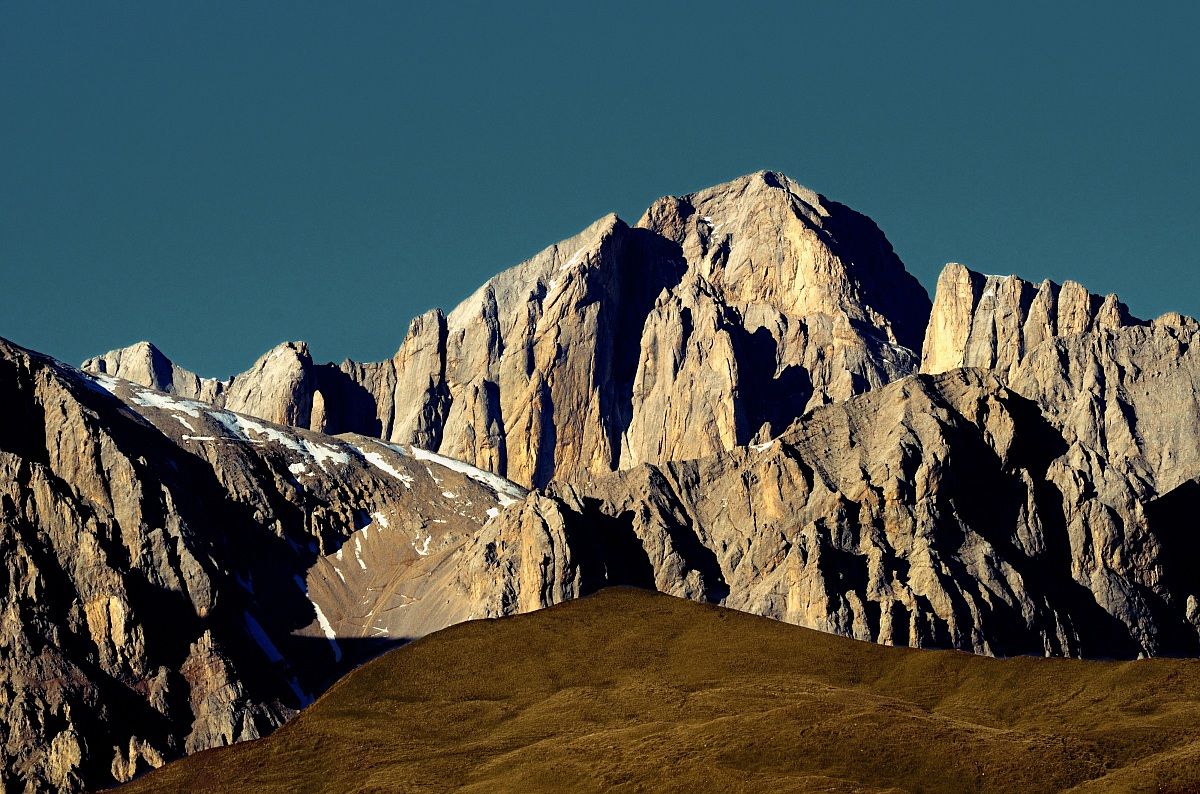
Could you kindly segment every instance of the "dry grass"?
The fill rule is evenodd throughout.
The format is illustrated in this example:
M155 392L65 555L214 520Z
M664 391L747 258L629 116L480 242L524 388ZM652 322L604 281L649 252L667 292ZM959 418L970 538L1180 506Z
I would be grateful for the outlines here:
M289 725L267 739L198 754L133 782L130 791L536 791L1055 791L1077 786L1089 791L1200 791L1200 661L1085 662L1026 658L995 660L952 652L902 650L871 645L647 592L618 588L534 614L455 626L381 657L347 676Z

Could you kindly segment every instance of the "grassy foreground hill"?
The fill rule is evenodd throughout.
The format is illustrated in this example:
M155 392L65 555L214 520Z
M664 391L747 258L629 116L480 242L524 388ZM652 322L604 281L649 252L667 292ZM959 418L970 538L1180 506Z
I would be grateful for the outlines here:
M268 738L193 755L130 783L128 791L481 791L973 791L1200 791L1200 660L1151 660L1121 663L1032 658L997 660L959 653L888 648L812 631L745 614L633 589L615 588L533 614L456 625L380 657L349 674L289 724Z

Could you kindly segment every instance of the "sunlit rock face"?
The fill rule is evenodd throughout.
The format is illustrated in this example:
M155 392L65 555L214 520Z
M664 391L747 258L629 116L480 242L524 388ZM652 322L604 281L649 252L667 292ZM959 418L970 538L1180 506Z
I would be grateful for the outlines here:
M916 371L931 302L921 285L906 272L881 231L867 218L776 173L761 172L687 196L660 198L632 228L613 214L488 281L449 314L434 310L414 320L395 357L385 362L314 365L302 343L284 344L226 383L205 382L167 362L145 363L145 344L87 361L84 368L215 403L279 423L335 433L352 431L429 448L531 486L665 460L704 455L774 436L809 408L842 400Z

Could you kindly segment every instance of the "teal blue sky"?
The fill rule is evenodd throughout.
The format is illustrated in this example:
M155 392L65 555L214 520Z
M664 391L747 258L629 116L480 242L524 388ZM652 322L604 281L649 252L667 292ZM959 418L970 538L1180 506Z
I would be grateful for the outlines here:
M1171 310L1200 315L1197 141L1200 137L1200 12L1197 4L1134 4L682 3L356 3L256 2L34 3L2 1L0 11L0 335L70 361L147 337L182 364L207 375L229 375L282 339L307 339L320 359L380 359L395 351L412 316L434 305L452 306L487 277L613 210L632 222L657 195L684 193L758 169L776 169L875 218L910 269L931 290L944 261L961 261L985 272L1080 280L1096 292L1115 291L1143 317Z

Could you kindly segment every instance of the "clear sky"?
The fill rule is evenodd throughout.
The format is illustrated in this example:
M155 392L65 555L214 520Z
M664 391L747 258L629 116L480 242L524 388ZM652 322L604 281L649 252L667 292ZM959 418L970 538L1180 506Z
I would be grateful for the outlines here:
M283 339L307 339L318 359L381 359L395 351L412 316L435 305L451 307L486 278L614 210L632 223L654 197L692 191L757 169L776 169L875 218L912 272L931 290L943 262L960 261L985 272L1080 280L1095 292L1115 291L1143 317L1173 309L1199 315L1200 3L900 3L494 3L0 2L0 335L75 363L88 355L149 337L180 363L207 375L230 375Z

